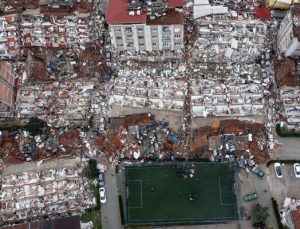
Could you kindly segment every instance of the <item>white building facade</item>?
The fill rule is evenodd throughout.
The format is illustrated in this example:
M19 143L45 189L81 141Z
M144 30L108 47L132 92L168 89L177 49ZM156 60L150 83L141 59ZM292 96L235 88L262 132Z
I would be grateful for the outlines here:
M297 21L300 20L300 4L295 4L293 7L287 14L284 18L280 25L277 37L277 44L278 50L286 56L299 56L300 54L300 44L299 40L300 32L300 23Z
M124 25L121 24L117 25L109 25L109 28L112 46L113 46L113 51L146 51L171 50L173 51L182 49L184 46L183 40L184 36L184 28L182 24L166 25L154 25L140 24L136 24Z

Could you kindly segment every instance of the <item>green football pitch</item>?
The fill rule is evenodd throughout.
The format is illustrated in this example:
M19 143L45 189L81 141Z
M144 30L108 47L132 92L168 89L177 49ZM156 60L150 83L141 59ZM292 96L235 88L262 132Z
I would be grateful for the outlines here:
M235 193L234 188L234 174L231 165L214 163L183 163L179 164L150 165L134 166L124 166L125 176L125 220L127 224L148 224L187 223L195 222L196 223L204 223L226 221L230 221L238 218Z

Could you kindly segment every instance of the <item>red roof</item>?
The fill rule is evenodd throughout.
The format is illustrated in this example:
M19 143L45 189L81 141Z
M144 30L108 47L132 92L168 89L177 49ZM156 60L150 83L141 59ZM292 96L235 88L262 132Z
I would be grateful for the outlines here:
M257 19L266 20L270 20L271 18L271 12L269 8L261 7L255 7L254 12L254 18Z
M171 8L182 8L183 6L183 0L168 0L168 7Z
M128 5L128 0L109 0L109 2L106 14L106 21L110 24L139 24L146 23L147 16L145 12L141 11L141 15L136 15L136 10L134 16L130 16L129 14Z

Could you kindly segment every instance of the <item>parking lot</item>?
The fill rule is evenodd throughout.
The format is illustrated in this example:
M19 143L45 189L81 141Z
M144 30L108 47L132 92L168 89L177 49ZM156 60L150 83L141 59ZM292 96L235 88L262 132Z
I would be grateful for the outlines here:
M272 163L266 170L268 182L270 187L270 191L273 198L277 200L279 205L283 204L284 199L287 197L293 197L299 199L300 197L300 178L296 178L294 173L293 164L281 164L283 176L282 178L278 178L275 173L274 166Z

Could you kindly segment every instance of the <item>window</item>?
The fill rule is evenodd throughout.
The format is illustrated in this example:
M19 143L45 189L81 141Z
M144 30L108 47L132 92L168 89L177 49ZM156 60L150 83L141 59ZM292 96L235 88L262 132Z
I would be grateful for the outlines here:
M144 37L142 36L138 36L138 39L144 39Z
M151 45L155 46L158 44L154 43Z
M164 26L162 29L163 32L169 32L170 31L169 28L170 27Z
M132 32L132 28L130 27L126 27L125 30L127 32Z
M114 32L120 32L122 30L118 27L117 26L114 30L116 31Z
M157 28L151 28L152 32L157 32Z
M128 42L128 46L133 46L134 43L132 42Z
M181 36L178 34L175 35L176 38L180 38Z
M157 39L157 36L156 35L152 35L152 39Z
M132 38L132 36L133 35L129 34L128 33L127 38Z
M163 42L163 46L166 47L170 46L169 45L169 43L167 42Z
M122 37L120 36L116 36L117 41L118 40L122 40Z
M182 43L176 42L175 41L175 46L180 46L181 44Z
M138 32L143 32L143 28L138 28Z

